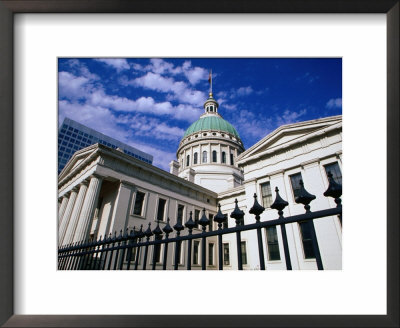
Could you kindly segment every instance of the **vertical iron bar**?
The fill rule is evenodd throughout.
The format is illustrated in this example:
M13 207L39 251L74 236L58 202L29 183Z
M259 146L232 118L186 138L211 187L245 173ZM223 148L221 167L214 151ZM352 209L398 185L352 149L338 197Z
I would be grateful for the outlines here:
M180 241L176 241L175 248L175 253L174 266L174 270L178 270L178 266L180 253L180 245L181 247Z
M125 250L127 249L123 248L122 247L121 253L122 253L120 257L119 270L122 270L123 268L124 259L125 255ZM127 241L125 241L122 246L126 246L127 245Z
M146 270L146 269L148 250L149 244L148 246L148 242L147 240L145 247L145 251L144 256L142 269L145 270Z
M187 270L191 270L191 261L192 255L191 257L192 249L192 241L190 238L187 242L188 244L188 248L187 265Z
M135 240L133 239L129 241L129 245L127 249L127 258L128 256L127 261L127 270L131 269L130 268L132 257L133 245L135 242Z
M114 249L113 249L115 245L115 243L112 243L111 246L111 251L109 260L107 270L111 270L111 266L113 258Z
M156 256L157 246L159 245L154 244L153 247L152 265L152 270L155 270L156 264ZM153 239L156 240L156 237Z
M202 270L206 270L206 237L202 237Z
M170 243L166 242L168 243L165 243L164 249L163 260L163 270L166 270L167 260L168 244Z
M219 235L218 236L218 249L219 265L219 270L223 270L223 249L222 238L222 234L221 234Z
M324 270L323 266L320 252L316 234L314 225L313 220L309 220L309 222L308 222L311 234L313 248L316 259L317 265L318 270Z
M101 271L102 270L105 270L108 256L110 245L111 244L106 244L108 245L104 245L105 250L104 251L104 261L102 267Z
M137 246L136 252L136 256L134 269L137 270L139 262L139 258L140 252L141 247L139 246ZM142 239L139 239L139 243L141 240Z
M260 268L261 270L265 270L265 264L263 248L262 236L261 231L261 227L258 227L257 230L258 244L259 254Z
M286 266L287 270L292 270L292 268L290 256L288 244L287 235L286 231L285 224L281 224L280 227L281 227L281 231L283 243L284 249L285 258Z
M95 252L95 247L96 246L92 247L90 251L88 263L87 264L88 270L91 270L93 260Z
M118 242L116 252L116 254L114 262L113 270L116 270L117 268L118 261L119 257L120 250L119 248L121 244L121 242Z
M240 231L238 231L236 232L237 248L238 266L238 270L243 270L242 260L241 243L241 236Z

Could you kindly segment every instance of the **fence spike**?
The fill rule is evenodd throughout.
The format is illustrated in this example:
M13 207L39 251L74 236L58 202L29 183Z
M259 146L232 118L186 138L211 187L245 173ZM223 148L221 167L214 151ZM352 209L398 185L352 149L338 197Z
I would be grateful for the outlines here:
M254 195L254 202L253 206L249 211L250 214L254 214L256 216L255 218L258 223L260 220L260 215L263 211L264 213L265 208L259 204L257 200L257 196L255 192Z
M149 239L153 234L150 227L151 226L151 222L149 222L148 227L144 233L147 239L148 241Z
M287 205L288 207L288 202L281 198L278 187L275 188L276 196L274 203L271 206L272 209L274 209L278 210L278 214L280 218L283 218L283 210Z
M236 225L240 225L240 221L244 218L244 213L243 211L239 209L238 205L238 201L239 200L235 199L235 208L233 212L231 213L230 217L235 219L236 223Z
M177 219L177 223L173 226L174 230L178 231L177 232L177 236L181 235L180 234L180 231L184 230L184 226L182 225L181 221Z
M206 211L204 207L203 210L203 214L199 221L198 222L202 227L203 232L207 231L206 230L206 228L209 224L210 220L206 217L205 212Z
M307 212L311 211L310 210L310 205L309 207L310 202L316 198L316 196L311 194L304 188L304 184L302 180L300 180L300 189L298 197L295 198L295 202L303 204L306 211Z
M221 206L222 205L218 204L218 211L216 215L214 217L214 221L218 223L218 228L221 229L222 229L222 224L227 221L227 216L223 214L222 214L221 210Z
M166 234L166 238L168 238L169 235L172 231L173 233L173 230L170 225L169 223L170 221L169 217L167 217L167 223L165 227L164 226L163 230Z
M327 189L323 194L326 197L330 197L334 198L335 202L337 204L337 208L341 206L341 198L340 198L342 194L342 185L336 182L333 178L333 176L331 172L329 170L328 175L328 177L329 185Z
M190 211L190 214L189 219L185 224L185 225L189 230L189 234L192 234L192 230L195 226L196 225L192 218L192 211Z
M158 220L156 228L152 231L155 236L156 240L157 239L163 234L162 230L161 230L159 225L159 221Z

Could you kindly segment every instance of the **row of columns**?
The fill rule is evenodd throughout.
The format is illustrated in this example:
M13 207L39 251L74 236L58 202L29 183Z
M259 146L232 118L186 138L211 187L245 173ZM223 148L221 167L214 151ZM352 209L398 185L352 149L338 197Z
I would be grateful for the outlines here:
M60 205L58 221L59 225L59 231L58 240L59 246L81 241L87 238L95 208L98 200L101 186L102 178L96 175L91 175L89 182L85 180L71 190L69 196L64 195Z

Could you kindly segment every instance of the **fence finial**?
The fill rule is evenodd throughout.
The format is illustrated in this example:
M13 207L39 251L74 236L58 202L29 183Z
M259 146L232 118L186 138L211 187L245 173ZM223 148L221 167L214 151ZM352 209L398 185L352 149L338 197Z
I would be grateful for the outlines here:
M236 225L240 225L241 220L244 218L244 213L243 211L239 209L238 205L238 201L239 200L235 199L235 206L234 210L231 214L230 217L235 219Z
M195 226L196 225L193 220L192 217L192 211L190 211L190 214L189 219L185 224L185 225L189 230L189 235L193 234L192 233L192 230Z
M271 206L272 209L274 209L278 210L278 214L280 218L283 218L283 210L287 205L288 207L288 202L281 198L278 187L275 188L276 196L274 203Z
M337 207L341 207L341 198L340 198L342 194L342 185L336 182L333 178L333 176L331 172L329 170L328 175L328 177L329 185L327 189L323 194L327 197L331 197L334 198L335 202L337 205Z
M198 222L202 227L203 232L206 232L206 227L209 223L210 222L208 218L206 217L205 212L206 211L204 207L203 210L203 214L199 221Z
M263 211L264 213L265 208L259 204L257 200L257 196L255 192L254 195L254 202L253 206L249 211L250 214L254 214L256 216L255 218L258 223L260 220L260 215Z
M223 214L222 214L221 210L221 206L222 205L218 204L218 211L214 218L214 221L218 223L218 228L221 229L222 229L222 225L227 219L227 217Z
M309 207L310 202L316 198L316 196L309 193L307 191L304 187L304 184L302 180L300 180L300 189L298 197L295 198L295 202L303 204L306 211L307 212L311 211L310 210L310 205Z
M169 235L172 231L173 233L173 230L170 225L169 223L170 221L169 217L167 217L167 223L165 227L164 226L163 230L166 234L166 238L168 238Z

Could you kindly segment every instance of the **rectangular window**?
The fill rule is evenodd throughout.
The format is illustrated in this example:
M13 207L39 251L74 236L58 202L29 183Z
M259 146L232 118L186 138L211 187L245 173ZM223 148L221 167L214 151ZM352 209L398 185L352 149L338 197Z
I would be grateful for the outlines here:
M234 158L232 152L230 155L230 165L234 165Z
M157 220L160 221L164 221L164 216L165 210L166 200L160 198L159 200L157 214Z
M182 225L183 223L183 219L184 205L182 205L178 204L177 217L177 221L181 223Z
M300 222L299 224L301 232L302 241L304 253L304 257L307 259L315 259L314 248L313 250L312 241L310 227L309 222Z
M244 241L242 241L241 244L242 261L242 264L245 265L247 264L247 259L246 246L246 242Z
M213 243L209 243L208 246L208 265L210 266L214 265L214 245Z
M199 227L199 222L198 224L200 215L200 210L196 210L195 208L195 213L194 220L196 229L197 228Z
M297 173L295 174L290 176L290 178L293 194L295 199L299 196L300 190L300 180L302 180L302 178L301 173Z
M269 208L272 204L272 194L270 184L270 182L266 182L266 183L261 184L262 202L264 208Z
M209 231L213 231L213 221L214 223L213 219L213 215L211 214L209 214Z
M334 181L339 184L342 184L342 176L340 168L337 162L333 162L335 163L328 164L324 166L327 176L329 171L332 174L333 178Z
M266 227L267 235L268 255L268 259L269 261L280 260L280 256L278 240L276 226Z
M194 265L198 265L199 263L199 252L200 242L195 240L193 244L193 263Z
M145 195L144 193L138 191L136 194L136 196L135 201L133 214L141 216L142 214L143 206Z
M203 151L202 162L203 163L207 163L207 151Z
M229 247L229 243L224 243L223 246L223 259L224 265L230 265L230 260Z

